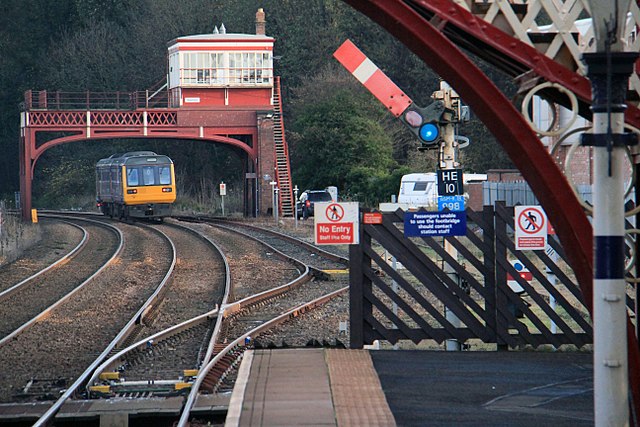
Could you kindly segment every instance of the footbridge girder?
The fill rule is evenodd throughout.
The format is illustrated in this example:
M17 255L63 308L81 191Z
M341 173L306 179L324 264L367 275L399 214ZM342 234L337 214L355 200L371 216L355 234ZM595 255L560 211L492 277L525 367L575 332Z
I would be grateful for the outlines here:
M21 113L20 174L23 218L29 218L32 206L31 199L32 183L36 164L41 155L49 149L62 144L81 141L113 139L164 139L187 140L225 144L246 154L246 160L243 171L247 177L244 187L245 199L245 215L255 215L261 202L256 189L258 181L255 177L260 176L261 155L267 156L267 161L263 163L268 166L273 164L273 133L271 125L270 111L243 110L179 110L175 109L101 110L90 110L83 111L44 109L31 109ZM54 139L44 140L48 132L58 134ZM261 198L269 200L270 193Z

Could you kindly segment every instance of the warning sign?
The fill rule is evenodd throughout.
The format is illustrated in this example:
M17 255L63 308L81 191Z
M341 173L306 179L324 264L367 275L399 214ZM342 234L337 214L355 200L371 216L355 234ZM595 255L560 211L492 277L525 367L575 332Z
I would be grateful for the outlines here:
M334 203L336 202L322 203L316 202L314 206L314 230L315 244L319 245L354 244L359 244L359 210L358 203L354 202L346 203Z
M383 218L382 213L378 212L369 212L367 213L363 213L363 223L366 224L382 224L383 222Z
M545 250L547 243L547 218L543 209L539 206L516 206L514 211L516 250Z

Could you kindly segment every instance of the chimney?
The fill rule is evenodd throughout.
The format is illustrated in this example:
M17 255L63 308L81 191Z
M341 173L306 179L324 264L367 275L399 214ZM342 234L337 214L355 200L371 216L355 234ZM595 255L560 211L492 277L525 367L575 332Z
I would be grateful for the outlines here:
M265 14L263 10L263 8L259 8L256 14L256 34L259 35L265 35L266 33L266 27Z

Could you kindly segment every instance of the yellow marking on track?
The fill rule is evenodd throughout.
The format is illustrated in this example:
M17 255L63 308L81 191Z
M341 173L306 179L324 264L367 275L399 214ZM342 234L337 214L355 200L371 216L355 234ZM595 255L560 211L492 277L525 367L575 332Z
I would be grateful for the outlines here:
M98 392L103 393L109 393L110 391L110 386L106 385L102 385L98 386L92 386L90 387L90 391Z
M321 270L324 272L328 274L347 274L349 273L349 269L334 269L332 270Z
M183 371L183 375L186 377L196 377L198 374L199 370L195 369L191 369L189 370L185 370Z
M99 376L100 379L103 380L118 380L119 378L119 372L102 372Z

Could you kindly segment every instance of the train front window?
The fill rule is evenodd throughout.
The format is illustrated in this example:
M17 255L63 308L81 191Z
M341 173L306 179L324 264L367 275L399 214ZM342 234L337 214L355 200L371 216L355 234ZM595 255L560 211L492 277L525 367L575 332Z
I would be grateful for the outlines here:
M155 185L154 170L155 166L146 166L144 167L143 168L143 179L144 185Z
M167 185L171 185L171 171L170 166L151 165L149 166L127 166L127 186L146 186Z
M130 168L128 169L127 170L127 185L130 186L139 186L138 171L136 168Z
M170 167L166 166L159 166L159 171L160 185L167 185L171 184Z

